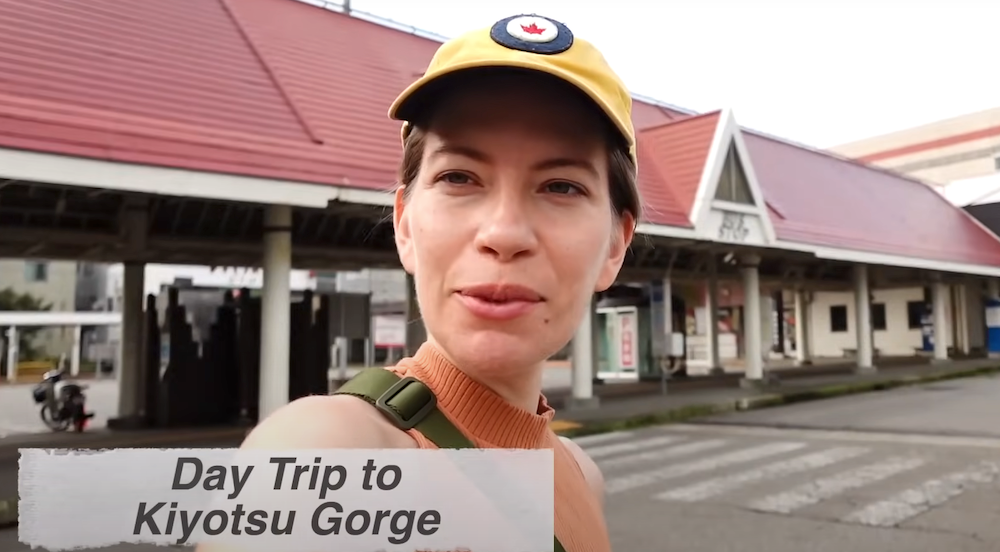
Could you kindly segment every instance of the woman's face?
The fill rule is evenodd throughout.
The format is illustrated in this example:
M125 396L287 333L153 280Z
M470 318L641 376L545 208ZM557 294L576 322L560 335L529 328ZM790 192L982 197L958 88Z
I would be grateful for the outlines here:
M428 335L452 361L462 367L495 373L490 376L516 376L516 368L531 370L570 341L594 293L608 288L615 281L632 235L632 216L615 217L610 203L607 146L593 108L544 79L527 75L468 83L442 100L426 133L421 169L407 196L397 190L394 221L398 251L405 270L414 275L418 301Z

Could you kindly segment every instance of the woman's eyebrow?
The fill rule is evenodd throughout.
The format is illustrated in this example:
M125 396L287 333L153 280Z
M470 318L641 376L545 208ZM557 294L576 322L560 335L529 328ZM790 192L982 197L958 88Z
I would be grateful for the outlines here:
M599 177L599 172L592 162L582 159L563 157L565 158L554 158L545 160L535 164L532 169L540 171L561 168L579 168L585 170L590 173L595 177Z
M444 143L434 149L429 156L436 157L448 155L457 155L469 158L484 163L490 163L491 159L486 153L467 146Z
M570 167L583 169L595 176L599 176L599 172L592 162L581 158L563 157L556 157L537 162L532 166L533 170L539 171ZM486 153L471 147L461 145L444 143L435 148L431 153L431 157L450 155L459 155L483 163L492 163L491 157Z

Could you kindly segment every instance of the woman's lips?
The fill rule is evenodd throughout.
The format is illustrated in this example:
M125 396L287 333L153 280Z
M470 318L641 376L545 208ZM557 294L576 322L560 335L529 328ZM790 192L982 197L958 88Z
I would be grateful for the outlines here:
M544 301L542 296L530 288L524 286L505 284L485 284L462 288L457 294L459 299L468 310L474 315L484 319L496 321L509 321L528 314Z

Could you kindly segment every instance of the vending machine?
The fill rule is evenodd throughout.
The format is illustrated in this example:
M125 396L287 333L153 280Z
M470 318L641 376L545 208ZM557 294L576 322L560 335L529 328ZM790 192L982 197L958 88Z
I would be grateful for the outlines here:
M651 312L647 305L624 305L617 306L598 307L596 314L599 338L597 342L597 374L600 379L612 381L635 381L649 379L660 379L659 369L652 360Z

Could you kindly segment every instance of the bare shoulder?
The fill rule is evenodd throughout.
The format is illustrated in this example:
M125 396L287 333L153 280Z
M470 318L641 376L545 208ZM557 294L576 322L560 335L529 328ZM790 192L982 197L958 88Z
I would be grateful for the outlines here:
M343 395L318 395L300 398L274 412L253 429L242 444L242 449L318 448L414 448L417 444L408 435L394 426L368 403L355 397Z
M257 425L249 434L241 445L241 449L371 448L416 448L416 442L404 432L394 426L365 401L354 397L343 395L322 396L318 395L298 399L277 410ZM199 545L195 552L242 552L213 543Z
M574 457L581 469L585 478L599 502L603 506L605 485L603 475L596 463L577 443L566 437L559 437L566 448Z

